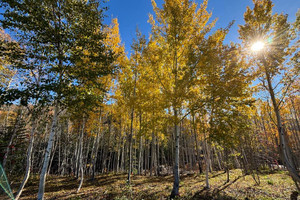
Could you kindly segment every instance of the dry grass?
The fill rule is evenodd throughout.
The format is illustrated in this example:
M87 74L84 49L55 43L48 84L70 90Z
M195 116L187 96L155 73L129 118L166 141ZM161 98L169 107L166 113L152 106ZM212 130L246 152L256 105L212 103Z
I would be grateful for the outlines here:
M117 199L121 200L132 199L136 200L141 199L167 199L171 191L173 178L172 176L157 177L141 176L135 175L132 179L132 186L126 185L126 174L108 174L99 176L94 181L90 181L86 179L80 192L76 193L79 181L71 177L66 177L52 176L47 178L46 191L45 195L46 199L71 199L75 200L80 199L89 199L93 200L100 199L105 199L110 200ZM222 172L216 172L210 175L210 179L211 189L207 190L204 189L205 183L205 176L196 174L181 176L180 191L180 197L177 199L222 199L226 200L239 199L258 199L262 200L273 199L289 199L290 195L295 189L293 182L286 172L278 172L271 174L264 174L260 175L260 185L256 185L255 182L251 176L242 176L241 170L232 170L230 173L230 182L226 183L226 175ZM21 200L36 199L38 188L38 176L34 176L30 180L26 187ZM12 189L18 189L17 186Z

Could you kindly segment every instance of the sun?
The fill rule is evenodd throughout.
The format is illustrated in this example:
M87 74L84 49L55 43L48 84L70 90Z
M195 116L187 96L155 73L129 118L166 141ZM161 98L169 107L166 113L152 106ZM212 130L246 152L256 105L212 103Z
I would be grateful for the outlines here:
M256 42L251 46L251 50L255 52L261 51L264 47L265 45L262 41L258 41Z

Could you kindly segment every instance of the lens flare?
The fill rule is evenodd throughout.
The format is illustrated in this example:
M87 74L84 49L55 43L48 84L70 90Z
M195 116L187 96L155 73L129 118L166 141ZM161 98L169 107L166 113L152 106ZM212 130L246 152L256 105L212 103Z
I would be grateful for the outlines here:
M259 41L255 42L251 47L251 50L255 52L259 51L263 49L265 45L263 42Z

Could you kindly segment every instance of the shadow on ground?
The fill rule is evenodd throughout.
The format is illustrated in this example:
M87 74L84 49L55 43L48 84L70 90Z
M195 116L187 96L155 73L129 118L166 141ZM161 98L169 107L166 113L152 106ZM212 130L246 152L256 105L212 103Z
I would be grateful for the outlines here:
M231 181L227 182L226 182L222 185L221 185L213 190L210 190L205 188L201 190L200 191L195 193L195 195L190 199L193 200L200 200L198 199L205 200L233 200L237 199L230 196L226 195L227 194L223 191L231 185L238 181L242 176L238 176L238 177ZM219 173L218 175L220 175Z
M204 200L236 200L236 198L234 198L225 194L226 193L222 192L215 193L209 190L204 189L196 193L195 194L191 199L192 200L201 200L199 199Z

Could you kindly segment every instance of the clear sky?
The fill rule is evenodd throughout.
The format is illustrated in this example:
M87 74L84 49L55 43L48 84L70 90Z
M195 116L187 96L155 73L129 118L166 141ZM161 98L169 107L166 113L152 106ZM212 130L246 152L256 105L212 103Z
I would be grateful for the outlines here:
M109 23L110 19L117 17L119 22L121 38L123 43L125 43L126 50L129 54L130 50L130 45L135 35L135 32L137 25L144 35L145 34L148 38L150 31L150 26L147 21L149 13L153 13L151 2L151 0L110 0L107 4L109 9L106 13L107 17L105 21ZM223 27L225 28L232 20L235 20L235 24L231 29L228 35L227 34L226 42L234 41L238 41L238 24L244 24L243 15L246 10L247 6L253 7L252 0L208 0L208 10L212 12L212 19L218 18L216 28ZM273 12L284 13L289 15L289 21L294 21L297 10L300 8L300 0L273 0L274 5ZM164 0L156 0L157 4L160 8ZM197 2L201 4L202 0L195 0Z

